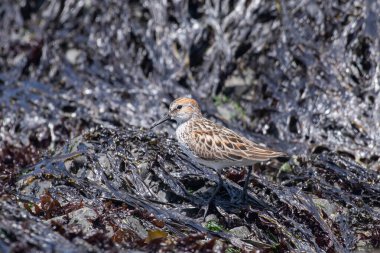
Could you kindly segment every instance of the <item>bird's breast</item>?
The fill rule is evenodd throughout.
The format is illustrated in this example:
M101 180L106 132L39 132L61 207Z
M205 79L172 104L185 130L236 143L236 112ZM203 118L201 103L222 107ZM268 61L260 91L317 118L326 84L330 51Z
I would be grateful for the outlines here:
M191 137L191 128L188 123L184 123L179 126L178 127L176 131L176 136L179 144L184 153L194 160L197 160L197 158L195 150L191 150L194 145L190 145L193 144L190 142L194 141Z

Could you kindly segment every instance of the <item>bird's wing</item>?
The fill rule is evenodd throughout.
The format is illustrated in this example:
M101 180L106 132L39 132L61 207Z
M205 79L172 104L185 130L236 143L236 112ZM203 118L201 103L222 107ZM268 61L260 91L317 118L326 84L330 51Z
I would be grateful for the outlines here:
M209 160L226 160L239 161L246 159L256 161L265 161L271 158L277 157L286 155L284 153L275 151L261 146L247 139L224 127L218 125L211 121L207 120L208 121L202 121L202 124L194 124L191 131L192 139L196 140L189 146L198 157Z

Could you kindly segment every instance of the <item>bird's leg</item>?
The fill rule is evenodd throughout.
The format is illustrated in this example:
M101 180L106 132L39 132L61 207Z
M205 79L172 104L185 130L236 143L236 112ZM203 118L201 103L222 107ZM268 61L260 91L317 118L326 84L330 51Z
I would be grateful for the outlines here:
M204 221L207 214L209 209L210 203L212 203L212 202L219 191L223 184L221 173L221 171L220 170L216 170L218 176L218 180L216 188L209 199L208 200L205 209L203 219Z
M221 174L220 170L216 170L218 177L218 182L215 190L214 191L212 195L208 201L209 203L213 201L216 195L220 190L221 186L222 188L223 183Z
M252 166L250 166L249 165L248 170L245 181L243 189L243 191L242 195L241 200L243 203L246 202L247 198L247 189L249 184L249 180L252 172Z

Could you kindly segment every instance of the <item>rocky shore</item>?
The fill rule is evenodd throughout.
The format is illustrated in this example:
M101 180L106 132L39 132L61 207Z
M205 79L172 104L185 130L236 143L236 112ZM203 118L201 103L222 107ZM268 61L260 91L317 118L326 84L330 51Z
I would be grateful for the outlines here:
M149 252L246 252L257 250L264 252L348 252L356 250L373 250L380 247L380 129L379 19L380 4L372 0L336 2L294 1L169 1L165 2L145 1L34 1L3 1L0 8L0 252L116 252L120 251ZM174 125L168 124L152 131L146 128L167 110L168 105L175 97L190 95L198 100L206 117L237 131L255 141L291 154L290 158L275 160L255 167L246 204L238 202L246 172L241 167L223 170L224 184L204 221L203 208L214 188L217 177L213 170L195 165L180 151L173 135Z

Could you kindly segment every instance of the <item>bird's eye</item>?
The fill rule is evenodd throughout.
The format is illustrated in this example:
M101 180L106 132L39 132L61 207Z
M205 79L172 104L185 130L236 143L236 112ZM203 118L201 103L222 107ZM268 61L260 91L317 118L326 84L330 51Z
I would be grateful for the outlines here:
M176 108L177 110L178 108L178 110L182 108L182 105L178 105Z

